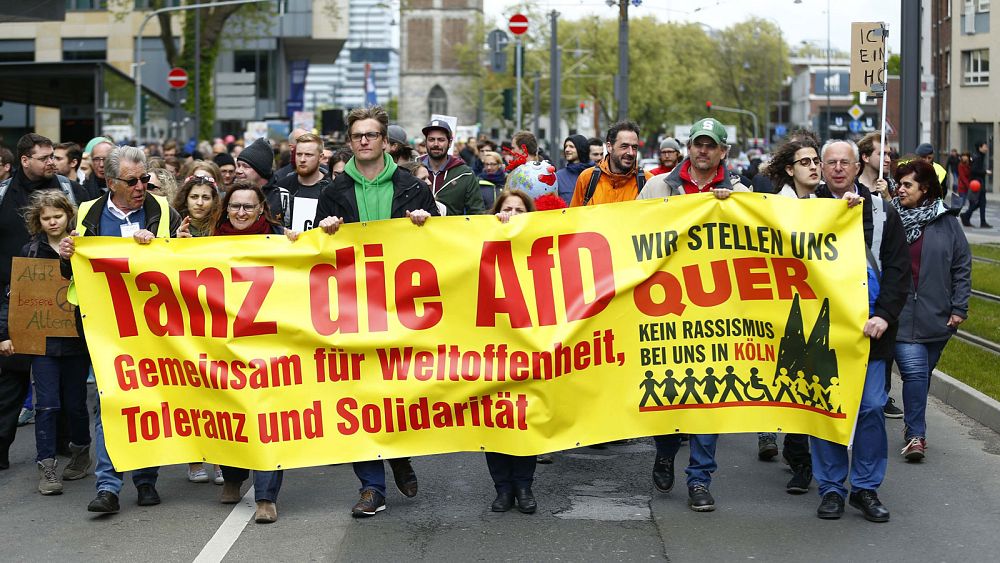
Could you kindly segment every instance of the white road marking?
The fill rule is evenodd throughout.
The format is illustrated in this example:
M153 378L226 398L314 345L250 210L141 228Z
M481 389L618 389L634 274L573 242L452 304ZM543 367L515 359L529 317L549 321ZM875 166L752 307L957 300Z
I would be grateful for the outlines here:
M216 563L222 561L256 512L256 504L254 498L254 488L252 485L242 498L240 502L235 505L232 511L195 559L193 563Z

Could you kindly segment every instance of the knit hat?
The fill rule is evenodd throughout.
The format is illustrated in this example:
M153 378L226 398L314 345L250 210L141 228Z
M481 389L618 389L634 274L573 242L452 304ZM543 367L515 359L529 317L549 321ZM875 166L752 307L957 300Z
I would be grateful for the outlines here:
M577 152L579 162L589 162L589 147L587 138L581 135L576 134L568 136L564 141L563 147L565 147L566 142L571 142L574 146Z
M220 167L228 165L232 165L235 166L235 161L229 153L223 152L224 153L219 153L214 156L213 160L216 165Z
M244 162L256 171L262 178L269 179L272 175L272 170L274 158L274 152L268 140L264 138L258 138L240 153L237 160Z
M661 150L668 149L672 149L678 152L681 152L681 147L677 140L669 137L660 142L659 149Z
M95 146L102 143L109 143L114 146L113 140L108 137L104 136L100 136L92 139L87 143L84 150L84 154L90 154Z
M922 143L916 148L915 153L916 155L922 157L929 156L934 154L934 150L933 146L929 143Z

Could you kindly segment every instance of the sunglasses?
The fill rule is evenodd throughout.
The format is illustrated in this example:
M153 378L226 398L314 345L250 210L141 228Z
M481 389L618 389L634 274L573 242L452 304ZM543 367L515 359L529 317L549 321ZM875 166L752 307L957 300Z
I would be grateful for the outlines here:
M141 181L144 185L148 183L151 177L151 174L144 174L136 178L127 179L121 178L114 178L117 180L126 183L128 187L133 187Z
M184 181L185 184L191 182L196 185L201 184L216 186L216 183L213 177L209 176L196 175L192 175L187 177Z

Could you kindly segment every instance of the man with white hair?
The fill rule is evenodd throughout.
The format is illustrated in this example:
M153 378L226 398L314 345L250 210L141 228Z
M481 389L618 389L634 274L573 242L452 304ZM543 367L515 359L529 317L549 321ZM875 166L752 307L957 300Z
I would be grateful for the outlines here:
M147 186L150 176L147 172L144 150L135 147L125 146L110 151L103 167L109 190L98 198L81 204L70 236L60 242L59 249L63 276L71 279L72 272L69 261L75 251L74 236L107 236L132 238L140 244L147 244L155 238L174 238L181 223L180 215L170 207L166 199L147 192ZM115 513L120 509L118 497L123 484L123 474L114 468L107 451L99 403L95 422L96 486L98 495L88 506L88 512ZM157 505L161 502L155 487L159 467L153 467L132 471L132 478L138 492L138 505L143 506ZM69 301L76 303L75 288L71 287ZM77 324L82 335L83 331L78 315Z

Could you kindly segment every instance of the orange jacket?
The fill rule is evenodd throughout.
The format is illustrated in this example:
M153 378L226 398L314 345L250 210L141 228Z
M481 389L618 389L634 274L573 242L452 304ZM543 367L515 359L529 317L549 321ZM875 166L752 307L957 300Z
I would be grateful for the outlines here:
M638 167L626 174L616 174L611 172L609 166L609 160L606 156L598 165L602 171L593 195L587 205L593 205L635 200L638 194L637 181ZM570 207L578 207L583 205L583 201L595 168L588 168L581 173L577 180ZM643 172L647 181L651 174Z

